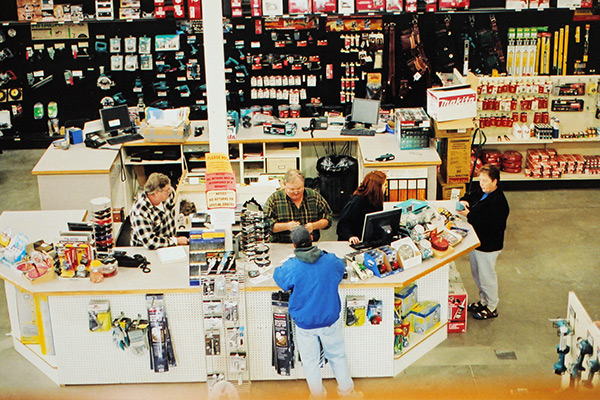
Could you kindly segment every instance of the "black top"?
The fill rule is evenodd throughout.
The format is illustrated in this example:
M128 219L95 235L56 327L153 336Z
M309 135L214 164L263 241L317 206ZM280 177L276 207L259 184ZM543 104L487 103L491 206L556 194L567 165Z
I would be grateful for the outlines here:
M470 205L467 217L468 222L472 225L481 243L477 250L484 252L489 252L498 251L503 248L504 234L506 227L506 223L509 213L509 205L502 191L498 188L489 194L485 199L481 200L483 193L479 185L475 186L471 193L464 196L460 199L468 201Z
M347 241L350 237L355 236L361 239L363 228L365 215L372 212L382 211L383 207L376 207L369 203L366 197L359 195L353 195L345 205L341 213L337 226L338 241Z

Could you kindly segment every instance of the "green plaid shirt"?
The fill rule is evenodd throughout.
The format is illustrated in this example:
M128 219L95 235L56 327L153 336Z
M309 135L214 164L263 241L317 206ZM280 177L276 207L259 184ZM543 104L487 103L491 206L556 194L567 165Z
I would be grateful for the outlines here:
M291 243L290 231L284 231L277 233L273 233L273 225L278 222L298 221L300 224L304 225L310 222L315 222L324 218L328 220L328 229L332 224L332 211L326 200L316 191L309 188L305 188L301 205L298 208L291 199L287 195L284 189L277 190L268 199L265 206L265 213L267 225L266 230L269 241L274 242ZM320 237L320 230L313 230L313 240L318 241Z

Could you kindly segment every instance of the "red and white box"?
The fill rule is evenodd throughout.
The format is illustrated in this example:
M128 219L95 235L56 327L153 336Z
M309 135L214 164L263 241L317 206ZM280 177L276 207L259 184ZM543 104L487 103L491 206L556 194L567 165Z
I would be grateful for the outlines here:
M312 0L313 4L313 12L318 13L335 13L337 10L336 4L336 0Z
M188 0L188 12L189 18L190 20L194 20L201 19L202 18L201 1L202 0Z
M386 3L386 11L389 12L398 12L403 10L403 0L387 0Z
M449 282L448 303L448 333L462 333L466 332L467 324L467 317L468 297L462 281Z
M449 9L465 9L469 8L470 2L470 0L439 0L439 6L440 10Z
M385 0L356 0L356 12L381 12L385 11Z
M310 0L289 0L288 3L288 8L289 14L302 14L311 13L312 11L312 1Z
M433 119L439 122L475 117L477 113L477 96L475 90L468 88L439 87L427 90L427 112Z

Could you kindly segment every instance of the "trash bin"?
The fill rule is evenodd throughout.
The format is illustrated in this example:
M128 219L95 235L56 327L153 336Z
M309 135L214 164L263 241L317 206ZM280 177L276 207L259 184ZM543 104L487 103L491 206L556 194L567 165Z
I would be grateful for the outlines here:
M343 155L328 155L318 159L317 164L317 170L319 174L319 186L321 195L326 199L334 214L339 214L351 196L358 184L358 164L356 159L352 157Z

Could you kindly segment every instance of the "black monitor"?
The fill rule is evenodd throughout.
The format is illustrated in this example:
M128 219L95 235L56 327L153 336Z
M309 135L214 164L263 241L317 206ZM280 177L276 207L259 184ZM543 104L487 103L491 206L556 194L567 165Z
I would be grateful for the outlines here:
M121 105L117 106L104 108L100 110L100 114L105 134L108 136L131 131L132 125L128 107L127 105Z
M365 125L368 129L372 125L377 125L379 117L380 101L371 99L354 98L352 108L351 120L356 123L360 123Z
M370 213L365 215L362 237L362 243L371 246L379 246L389 244L400 235L400 222L402 211L399 207L394 209Z

